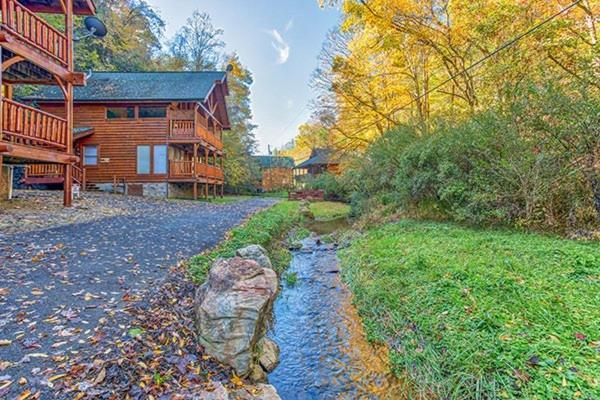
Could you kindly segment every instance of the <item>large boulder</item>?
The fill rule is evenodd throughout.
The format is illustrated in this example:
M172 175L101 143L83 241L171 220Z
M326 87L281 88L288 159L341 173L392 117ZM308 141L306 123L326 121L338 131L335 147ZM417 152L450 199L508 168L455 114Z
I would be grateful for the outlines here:
M266 332L266 322L278 289L278 279L276 273L271 269L263 267L253 260L236 257L231 259L217 260L210 270L207 281L197 290L194 307L196 327L198 331L200 340L206 352L225 364L233 367L239 376L248 377L259 364L260 350L258 345Z
M262 246L258 245L251 245L238 250L237 249L236 255L239 257L256 261L261 267L266 268L272 269L273 268L270 260L268 256L267 252Z

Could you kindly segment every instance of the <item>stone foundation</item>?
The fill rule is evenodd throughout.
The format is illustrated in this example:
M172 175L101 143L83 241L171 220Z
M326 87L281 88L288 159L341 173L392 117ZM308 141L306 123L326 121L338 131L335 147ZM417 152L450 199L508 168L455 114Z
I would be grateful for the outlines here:
M140 195L136 189L140 186L142 187L142 191L141 195L145 197L160 198L167 198L168 188L168 183L128 183L128 194L135 195ZM111 183L98 183L94 185L101 191L113 193L114 191L114 185ZM119 194L123 194L123 185L118 183L116 192Z
M143 191L143 196L145 197L162 198L166 198L168 194L168 183L142 183Z
M193 184L189 183L168 183L168 194L169 198L193 199ZM198 185L198 196L201 197L203 196L203 192L201 190L201 186L203 190L203 186Z
M13 166L3 165L0 172L0 200L9 200L12 198L13 182Z

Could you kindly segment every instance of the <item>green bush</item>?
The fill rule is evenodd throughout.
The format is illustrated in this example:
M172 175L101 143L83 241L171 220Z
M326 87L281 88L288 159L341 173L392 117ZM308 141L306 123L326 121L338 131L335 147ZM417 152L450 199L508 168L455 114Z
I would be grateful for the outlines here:
M571 93L567 94L547 87L531 89L519 95L515 101L503 107L477 114L471 120L455 123L438 121L424 134L415 126L399 126L385 134L368 148L367 152L350 165L338 182L351 201L354 214L367 214L382 208L422 217L435 217L477 224L503 224L559 230L585 227L598 224L600 209L594 210L594 198L600 206L600 151L600 102L597 98Z
M326 172L313 178L308 179L306 182L306 188L311 189L316 189L323 190L325 195L325 199L329 200L344 201L347 197L347 193L344 187L338 180L336 176L330 173Z

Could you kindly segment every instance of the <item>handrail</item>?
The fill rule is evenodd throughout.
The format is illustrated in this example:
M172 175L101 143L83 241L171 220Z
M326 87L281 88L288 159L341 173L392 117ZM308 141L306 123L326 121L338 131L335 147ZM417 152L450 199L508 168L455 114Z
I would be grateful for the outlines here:
M26 7L15 0L1 0L2 20L2 24L5 29L19 36L28 43L55 59L65 66L68 64L68 43L66 35L55 28L31 11Z
M65 172L65 165L61 164L30 164L26 166L25 173L25 178L47 177L63 177ZM79 185L82 191L85 191L86 183L86 169L74 164L72 166L72 178L74 183Z
M62 150L66 150L69 137L66 120L49 113L27 106L6 98L2 98L2 106L3 116L2 123L3 139L9 142L26 145L48 147L56 148Z
M60 176L64 176L64 166L61 164L31 164L27 165L25 173L27 177L37 177Z
M192 166L194 162L187 160L169 160L169 175L176 177L179 176L192 176L194 175Z
M86 170L84 167L82 168L74 164L72 166L72 178L75 183L79 185L82 190L85 191L86 183L87 185L86 178Z
M194 120L187 120L172 119L170 122L170 137L194 137L194 124L195 124Z
M192 160L169 160L169 176L174 178L181 177L210 178L217 179L223 179L223 171L218 167L209 165L205 163L199 162L194 163Z
M217 148L222 148L222 143L219 137L218 137L207 127L200 123L197 127L197 136L204 140L211 145Z

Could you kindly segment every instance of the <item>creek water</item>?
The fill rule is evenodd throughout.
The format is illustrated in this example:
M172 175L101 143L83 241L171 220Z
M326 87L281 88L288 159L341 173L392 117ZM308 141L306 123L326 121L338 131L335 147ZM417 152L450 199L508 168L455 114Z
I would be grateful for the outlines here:
M291 286L282 281L282 291L274 305L274 317L269 336L278 343L281 350L280 364L269 376L269 383L274 384L283 400L327 399L406 399L401 383L390 373L384 348L377 350L366 341L361 322L351 303L351 295L340 279L339 263L334 245L320 243L318 236L314 235L303 241L301 249L294 252L288 274L296 274L297 282Z

